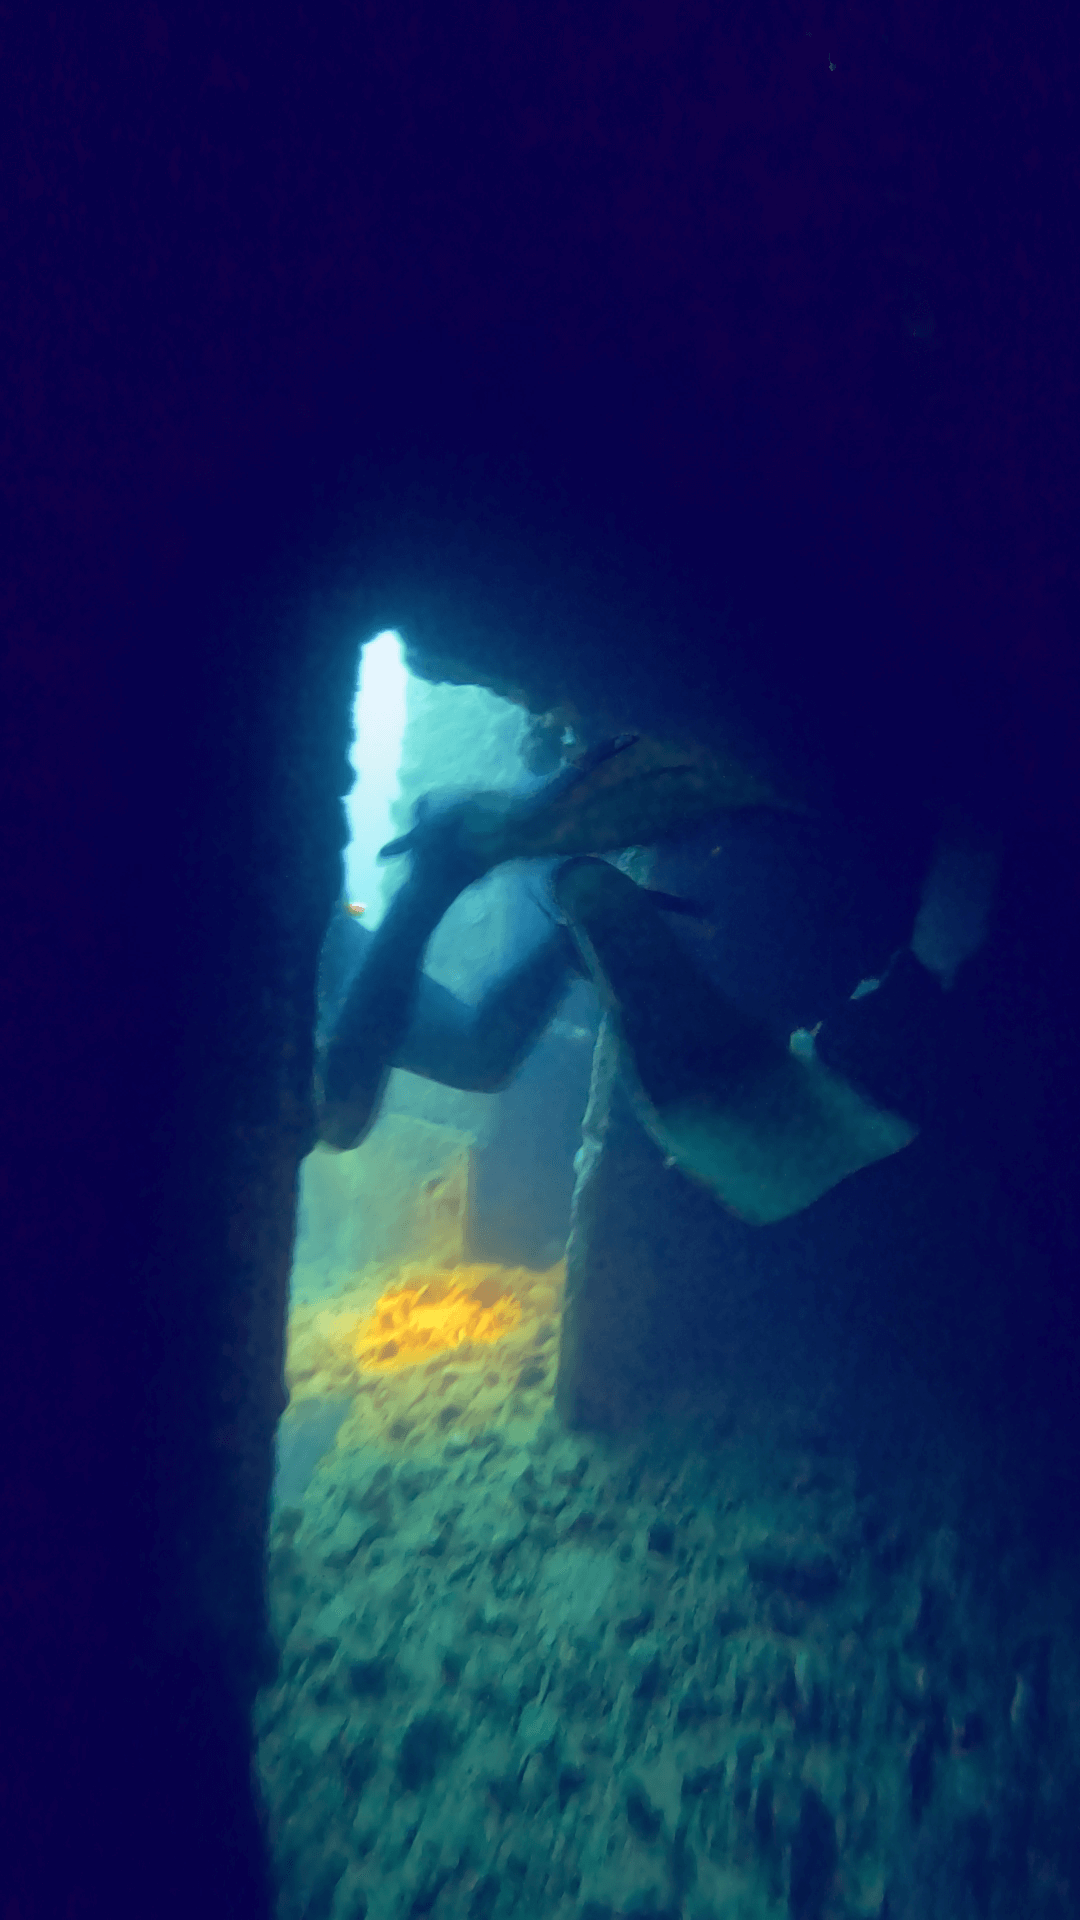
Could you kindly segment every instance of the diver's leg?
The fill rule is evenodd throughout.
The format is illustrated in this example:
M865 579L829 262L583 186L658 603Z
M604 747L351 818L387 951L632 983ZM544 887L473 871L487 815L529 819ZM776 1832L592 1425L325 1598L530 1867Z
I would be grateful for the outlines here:
M392 1065L403 1042L416 1005L423 956L428 940L450 904L479 874L474 860L449 838L439 841L433 837L414 853L409 877L394 897L381 923L370 935L360 971L350 987L343 1008L321 1062L318 1127L319 1139L341 1151L358 1145L373 1122Z
M371 931L339 904L332 917L320 952L317 979L317 1045L324 1046L335 1029L342 1013L349 989L363 965L372 937Z
M422 977L407 1031L392 1064L447 1086L470 1091L497 1091L510 1081L533 1044L551 1020L573 977L580 971L567 929L560 926L536 949L491 986L475 1009L464 1007L450 992Z

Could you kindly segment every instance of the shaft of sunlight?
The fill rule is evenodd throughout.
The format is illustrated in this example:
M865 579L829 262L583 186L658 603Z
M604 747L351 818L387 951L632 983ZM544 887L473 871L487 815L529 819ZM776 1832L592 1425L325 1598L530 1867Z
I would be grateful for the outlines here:
M381 632L363 646L354 712L355 739L350 757L358 778L345 803L351 838L343 856L346 898L366 905L364 925L374 927L386 906L388 870L377 863L377 851L397 832L390 810L399 792L398 776L406 718L408 676L399 633L390 630Z

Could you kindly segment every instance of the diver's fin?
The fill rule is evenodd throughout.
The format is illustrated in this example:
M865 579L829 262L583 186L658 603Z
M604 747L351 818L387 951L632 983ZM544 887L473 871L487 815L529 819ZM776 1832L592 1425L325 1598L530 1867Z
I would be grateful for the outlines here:
M898 1152L914 1140L918 1130L899 1115L876 1107L812 1055L790 1049L784 1060L762 1068L749 1080L718 1081L694 1098L644 1117L651 1135L685 1172L710 1188L725 1207L750 1225L771 1224L801 1211L852 1174Z
M636 745L641 737L639 733L624 733L599 742L577 754L569 764L569 772L577 779L584 778L608 760Z
M430 819L433 809L432 796L424 794L417 798L413 806L413 816L412 827L403 835L399 836L379 849L376 857L381 861L397 857L402 854L413 850L418 844L426 822Z
M515 806L506 820L507 858L606 853L653 842L668 835L689 831L718 812L758 807L789 808L767 781L730 755L697 745L666 742L631 734L593 749L582 762Z
M673 744L630 733L602 743L530 795L478 791L418 814L410 831L383 846L379 859L453 846L456 856L466 852L479 863L477 873L506 860L607 853L652 843L668 835L687 832L718 812L760 807L799 810L777 795L767 781L730 755L693 745Z
M538 802L546 807L570 794L602 766L637 743L640 735L628 733L601 742L586 750L558 772L536 792L523 797L509 791L443 796L423 794L414 802L412 826L407 832L380 848L377 857L381 860L397 857L418 847L430 823L447 817L455 810L463 813L472 801L491 807L497 804L508 822L515 810L533 812Z
M378 849L377 858L381 861L391 859L413 850L417 842L419 829L415 826L406 833Z
M664 912L700 919L706 919L708 915L708 909L700 903L682 896L651 888L641 889L653 906Z
M796 1214L849 1175L904 1148L918 1131L900 1116L876 1108L805 1049L794 1051L717 991L665 925L648 892L607 862L576 858L557 869L553 889L619 1033L631 1096L647 1131L684 1172L704 1183L729 1210L751 1224L767 1224Z
M493 867L511 856L506 849L507 823L519 803L511 793L492 790L421 796L414 805L412 828L380 848L377 858L381 861L409 853L430 858L439 868L449 866L460 873L463 886L481 877Z

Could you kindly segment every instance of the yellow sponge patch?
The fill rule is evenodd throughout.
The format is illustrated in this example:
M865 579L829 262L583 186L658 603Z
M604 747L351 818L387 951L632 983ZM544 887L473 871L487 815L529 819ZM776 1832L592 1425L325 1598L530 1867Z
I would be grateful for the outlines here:
M360 1327L356 1351L362 1368L400 1368L432 1357L436 1352L495 1342L512 1330L521 1319L521 1302L506 1288L501 1275L489 1275L469 1285L467 1268L465 1279L440 1276L394 1289L381 1297L370 1320Z
M565 1277L564 1262L544 1273L492 1266L410 1267L382 1274L386 1283L372 1305L372 1279L325 1302L296 1306L290 1318L286 1375L293 1403L345 1395L355 1402L338 1432L337 1448L351 1449L378 1441L414 1449L426 1443L442 1445L453 1430L479 1431L511 1421L539 1417L551 1400L557 1351L557 1326Z

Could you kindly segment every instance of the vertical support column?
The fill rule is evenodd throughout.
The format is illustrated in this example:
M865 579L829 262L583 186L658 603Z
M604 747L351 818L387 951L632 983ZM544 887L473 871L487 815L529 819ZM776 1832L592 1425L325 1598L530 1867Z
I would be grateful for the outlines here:
M660 1385L654 1360L652 1334L657 1321L663 1277L657 1257L656 1221L664 1206L662 1161L636 1118L621 1079L619 1041L613 1019L605 1015L597 1040L572 1205L556 1399L557 1410L569 1426L617 1430L635 1425L659 1395ZM651 851L636 849L618 863L637 880L647 882L652 864Z
M619 1079L619 1048L613 1025L605 1018L597 1042L572 1209L556 1397L557 1410L569 1426L618 1430L635 1424L656 1395L657 1383L650 1362L650 1334L656 1315L658 1281L650 1214L657 1200L654 1151L635 1118Z

